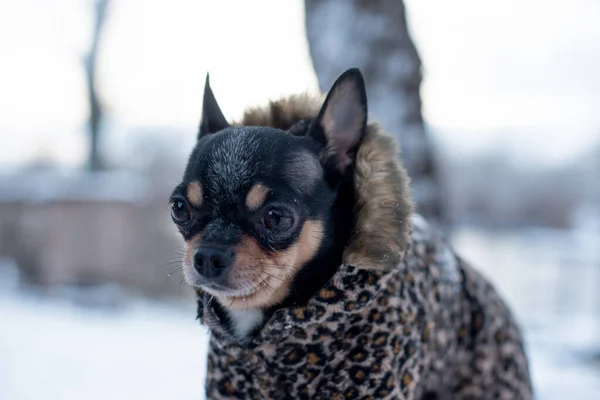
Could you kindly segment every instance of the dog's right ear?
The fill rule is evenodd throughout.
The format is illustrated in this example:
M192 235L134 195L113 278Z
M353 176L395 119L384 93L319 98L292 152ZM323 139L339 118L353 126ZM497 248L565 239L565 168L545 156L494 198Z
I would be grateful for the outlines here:
M198 135L198 139L205 135L215 133L224 129L230 126L223 114L218 104L210 86L209 79L209 75L207 72L204 90L202 115Z

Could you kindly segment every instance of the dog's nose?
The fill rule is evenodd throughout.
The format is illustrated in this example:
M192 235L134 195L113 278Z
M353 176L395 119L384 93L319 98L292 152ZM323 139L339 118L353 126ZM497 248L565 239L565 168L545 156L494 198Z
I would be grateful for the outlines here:
M207 278L215 278L222 274L233 262L234 254L231 248L227 247L204 245L196 249L194 255L194 267L199 274Z

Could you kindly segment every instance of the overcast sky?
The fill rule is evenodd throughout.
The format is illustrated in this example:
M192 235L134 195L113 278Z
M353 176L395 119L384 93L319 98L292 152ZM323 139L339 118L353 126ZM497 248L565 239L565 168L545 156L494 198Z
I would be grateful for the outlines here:
M595 0L572 0L568 2L532 0L454 0L407 0L410 28L425 65L425 81L422 89L425 116L445 145L456 143L457 150L493 148L496 144L510 147L513 151L559 163L574 156L600 136L600 23L600 3ZM245 106L282 94L316 88L316 81L310 62L303 28L303 6L301 0L277 1L118 0L112 3L101 55L99 81L113 124L107 140L116 148L138 127L188 130L190 135L178 139L191 142L199 116L204 75L210 69L213 88L227 117L238 117ZM82 130L87 111L81 59L90 37L90 9L83 0L21 0L0 3L0 163L22 162L44 152L66 163L79 163L85 158L85 134Z

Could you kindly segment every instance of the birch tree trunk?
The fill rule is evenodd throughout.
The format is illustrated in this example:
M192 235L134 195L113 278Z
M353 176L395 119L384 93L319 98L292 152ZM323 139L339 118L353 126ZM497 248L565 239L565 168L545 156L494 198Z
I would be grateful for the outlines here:
M420 58L408 32L404 3L400 0L305 0L306 29L310 53L321 91L326 91L341 72L350 67L360 67L366 80L369 103L369 112L398 142L402 151L402 160L411 177L413 196L419 212L435 223L441 223L443 212L441 189L431 143L425 131L421 110L420 84L422 79Z

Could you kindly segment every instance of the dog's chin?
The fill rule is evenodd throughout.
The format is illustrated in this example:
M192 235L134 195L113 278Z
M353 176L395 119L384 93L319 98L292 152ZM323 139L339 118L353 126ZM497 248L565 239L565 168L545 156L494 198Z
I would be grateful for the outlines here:
M253 295L260 289L252 290L241 290L224 286L211 283L202 283L198 286L206 292L217 297L222 298L248 297Z
M203 283L198 286L207 293L217 299L221 305L229 309L237 309L237 310L253 308L263 308L267 307L275 301L272 300L276 297L276 293L269 289L257 285L251 289L241 290L208 283Z

